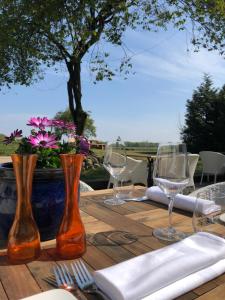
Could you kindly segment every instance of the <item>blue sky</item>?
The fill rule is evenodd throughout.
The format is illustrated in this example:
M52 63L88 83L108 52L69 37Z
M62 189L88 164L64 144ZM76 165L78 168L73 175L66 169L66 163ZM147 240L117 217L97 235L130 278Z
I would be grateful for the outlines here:
M83 62L82 76L83 98L83 108L90 112L97 128L97 138L104 141L114 139L119 135L125 141L143 141L158 142L179 141L180 128L184 123L184 117L187 99L191 98L193 91L202 81L204 73L209 73L212 77L216 87L221 87L225 82L225 61L215 52L209 52L203 49L199 52L195 53L189 41L191 36L186 32L181 32L171 29L166 32L162 31L156 33L142 32L138 31L134 32L128 31L125 36L125 42L127 47L132 50L133 56L132 62L135 75L130 75L126 81L118 75L112 82L104 81L94 85L86 67L87 61ZM67 107L66 72L56 73L48 69L44 80L30 87L13 86L11 90L1 92L0 127L0 133L8 134L16 128L23 129L25 134L29 133L26 123L31 116L44 116L53 117L57 111L63 110ZM112 62L116 62L118 58L118 50L111 46L110 50Z

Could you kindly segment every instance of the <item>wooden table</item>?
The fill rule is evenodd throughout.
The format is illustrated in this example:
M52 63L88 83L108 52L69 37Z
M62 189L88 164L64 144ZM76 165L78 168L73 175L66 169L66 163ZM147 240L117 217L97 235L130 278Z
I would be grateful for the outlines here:
M151 201L147 203L129 202L120 206L108 206L103 203L103 198L112 193L112 190L103 190L99 191L81 193L81 206L80 204L82 218L85 225L87 236L87 251L83 258L90 267L90 270L99 269L110 266L133 257L165 246L165 245L152 236L152 229L156 227L167 225L168 215L166 207ZM1 252L0 261L0 300L10 299L11 300L18 299L54 288L44 280L50 276L52 267L59 261L54 249L55 241L50 241L42 244L43 248L41 256L38 260L22 265L8 265L4 251ZM200 299L198 300L209 300L225 299L225 273L211 281L178 298L182 300ZM175 210L173 217L173 222L175 226L187 232L192 232L191 219L191 214ZM94 296L84 296L79 290L75 293L78 299L98 299ZM140 196L144 194L144 187L136 187L136 194Z

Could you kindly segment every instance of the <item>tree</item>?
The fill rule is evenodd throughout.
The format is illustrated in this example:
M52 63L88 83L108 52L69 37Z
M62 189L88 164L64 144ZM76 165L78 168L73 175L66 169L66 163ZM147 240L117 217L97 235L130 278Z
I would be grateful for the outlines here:
M217 49L224 56L225 16L224 0L138 0L31 0L1 0L0 5L0 85L10 86L14 84L29 85L39 79L43 78L46 67L53 67L59 70L64 63L68 72L68 79L67 86L69 106L74 121L77 126L77 133L82 134L87 116L82 106L81 67L84 57L89 57L91 69L94 73L97 81L106 78L111 80L116 71L109 67L109 53L101 51L100 42L108 42L118 46L123 46L123 36L127 28L136 29L137 27L146 30L155 30L160 27L166 29L170 22L180 30L184 30L186 23L191 24L193 35L192 41L197 50L202 45L210 50ZM124 70L126 76L131 66L129 58L125 47L123 47L124 55L118 68L119 72Z
M92 137L96 137L96 128L94 124L94 120L91 118L89 114L88 115L85 123L84 130L84 136L86 136L88 138ZM63 120L68 122L69 121L73 121L73 118L69 109L68 107L65 111L63 111L57 112L54 118L57 119Z
M202 150L225 152L225 137L224 133L225 123L225 86L220 90L214 88L213 83L209 75L205 75L202 83L193 93L192 99L187 100L185 120L185 125L181 131L181 135L183 142L187 143L188 149L191 152L198 152Z

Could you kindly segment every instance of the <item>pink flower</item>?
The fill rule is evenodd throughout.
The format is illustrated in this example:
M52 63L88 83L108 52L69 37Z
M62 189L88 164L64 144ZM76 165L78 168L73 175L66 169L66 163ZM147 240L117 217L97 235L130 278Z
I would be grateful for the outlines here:
M65 124L67 129L73 131L77 130L76 129L76 127L74 123L72 122L68 122Z
M43 130L48 126L52 126L52 120L50 120L46 117L40 118L41 117L34 118L36 117L32 117L28 122L27 126L33 126L38 128L42 130Z
M59 148L57 144L56 136L53 134L38 132L36 135L36 136L31 135L28 139L29 143L33 146L31 147L53 148Z
M52 121L52 125L56 127L61 128L64 126L64 121L62 120L57 120L53 119Z
M22 130L15 129L17 130L13 131L13 133L9 134L11 135L7 137L7 135L3 141L4 144L9 144L15 140L15 138L22 137Z
M62 120L52 120L52 125L64 131L68 131L67 130L71 131L75 131L76 129L76 127L73 122L66 122Z
M79 137L79 143L80 153L86 155L88 155L90 148L90 142L84 137Z

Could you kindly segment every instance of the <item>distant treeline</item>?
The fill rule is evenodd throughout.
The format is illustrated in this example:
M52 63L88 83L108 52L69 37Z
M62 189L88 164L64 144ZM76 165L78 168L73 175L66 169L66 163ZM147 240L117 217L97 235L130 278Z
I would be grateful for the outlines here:
M152 147L150 148L155 147L159 146L158 145L158 143L154 143L146 141L139 142L135 142L125 141L124 143L126 147Z

